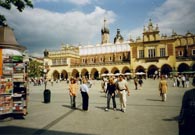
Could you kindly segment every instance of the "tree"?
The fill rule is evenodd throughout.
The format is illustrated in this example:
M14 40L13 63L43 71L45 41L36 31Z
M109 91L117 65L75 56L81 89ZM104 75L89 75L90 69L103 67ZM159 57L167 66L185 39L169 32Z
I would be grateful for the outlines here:
M23 11L26 6L33 8L33 5L31 0L0 0L0 6L6 9L10 10L13 4L21 13ZM6 24L5 21L6 23L6 18L4 17L5 16L0 14L0 25L6 25Z
M29 73L29 77L39 77L43 76L43 69L44 71L43 67L43 63L38 62L34 60L30 60L28 68L29 70L28 75Z

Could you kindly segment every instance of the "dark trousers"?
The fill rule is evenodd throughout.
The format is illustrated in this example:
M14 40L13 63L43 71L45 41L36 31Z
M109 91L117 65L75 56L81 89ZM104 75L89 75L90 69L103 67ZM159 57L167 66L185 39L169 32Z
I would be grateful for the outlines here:
M71 109L72 108L76 108L76 96L70 96Z
M88 110L88 105L89 97L87 92L81 92L82 98L82 109L84 110Z
M113 108L117 108L116 107L115 94L113 97L109 92L107 95L107 107L109 110L110 106L110 100L112 97L113 107Z

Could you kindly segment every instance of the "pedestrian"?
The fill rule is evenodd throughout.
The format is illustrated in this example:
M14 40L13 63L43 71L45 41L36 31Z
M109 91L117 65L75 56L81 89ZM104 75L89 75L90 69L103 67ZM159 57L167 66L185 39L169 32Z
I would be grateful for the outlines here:
M185 83L186 79L185 75L182 75L181 80L183 88L185 87Z
M76 109L76 97L78 90L78 84L76 83L76 79L75 78L71 78L70 80L69 89L70 101L71 107L72 109Z
M116 111L116 103L115 98L116 86L114 82L114 78L110 77L112 78L109 78L109 81L107 87L106 94L107 92L107 106L105 110L106 111L108 111L110 108L110 100L112 97L113 106L113 110Z
M166 95L168 88L168 86L167 81L164 75L161 77L160 83L159 81L159 86L160 96L162 97L162 101L164 101L165 102L167 98L167 93Z
M138 81L137 77L134 77L134 80L135 90L139 89L138 88Z
M185 92L183 97L181 109L178 122L179 130L179 135L194 135L195 133L195 88L194 88ZM195 77L192 82L192 85L195 87Z
M81 83L80 89L82 97L82 108L85 112L86 111L88 110L89 98L89 94L88 96L89 89L87 85L87 81L86 78L83 78L82 81L82 85Z
M141 90L142 88L143 81L141 76L138 81L140 88Z
M130 96L130 91L127 85L127 81L125 80L124 79L122 74L120 74L118 80L117 84L116 84L118 92L120 103L121 107L121 111L124 112L126 111L126 100L127 102L126 95L127 93L125 92L128 92L128 96Z

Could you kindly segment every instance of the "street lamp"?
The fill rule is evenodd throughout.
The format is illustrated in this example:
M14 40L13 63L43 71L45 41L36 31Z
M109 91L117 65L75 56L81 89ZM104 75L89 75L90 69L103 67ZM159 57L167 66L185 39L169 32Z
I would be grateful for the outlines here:
M44 71L44 79L45 89L46 91L47 81L47 69L44 69L43 73Z

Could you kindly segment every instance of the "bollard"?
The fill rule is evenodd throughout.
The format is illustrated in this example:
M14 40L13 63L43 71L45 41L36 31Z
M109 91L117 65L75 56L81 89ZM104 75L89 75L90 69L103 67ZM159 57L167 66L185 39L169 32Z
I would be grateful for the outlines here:
M49 103L50 101L51 95L51 91L49 89L45 89L43 94L44 98L44 103Z

